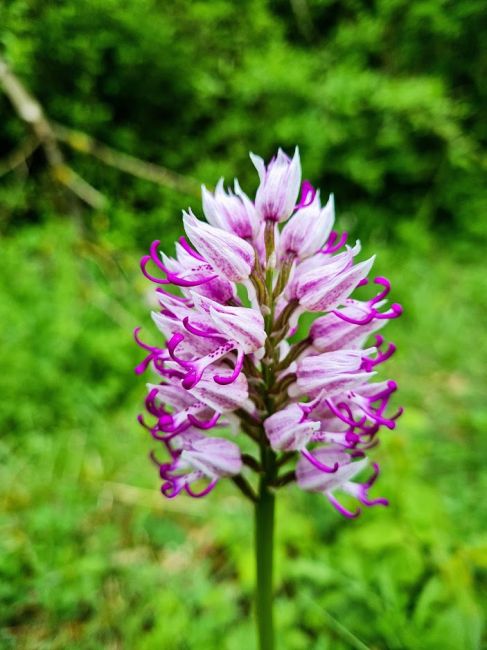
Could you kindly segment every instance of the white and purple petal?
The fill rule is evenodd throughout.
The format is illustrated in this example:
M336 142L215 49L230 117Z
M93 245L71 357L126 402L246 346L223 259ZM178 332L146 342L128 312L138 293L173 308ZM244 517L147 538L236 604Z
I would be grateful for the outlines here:
M255 260L255 253L253 247L246 241L231 233L198 220L191 212L183 212L184 227L187 235L198 251L211 265L216 274L231 282L240 282L248 278L253 268Z
M279 222L287 220L294 211L298 197L301 180L301 167L298 148L296 148L292 161L280 148L276 157L272 159L266 167L262 158L250 153L251 159L259 174L260 184L257 190L255 204L258 212L264 221Z

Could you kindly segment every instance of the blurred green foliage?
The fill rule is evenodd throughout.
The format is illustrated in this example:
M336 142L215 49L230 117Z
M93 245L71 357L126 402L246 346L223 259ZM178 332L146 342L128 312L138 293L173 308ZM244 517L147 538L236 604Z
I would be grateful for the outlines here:
M483 0L376 0L291 0L198 1L121 0L5 0L0 6L0 40L10 63L37 96L52 119L87 132L112 145L213 185L219 174L249 182L248 149L270 156L279 145L291 150L298 143L306 160L306 174L326 191L333 189L352 223L359 221L371 229L392 229L396 221L414 218L439 229L486 235L485 221L479 217L487 207L485 125L487 52L482 45L487 19ZM79 159L75 166L113 199L113 220L119 222L119 211L129 208L144 213L144 219L132 220L128 234L145 244L148 229L158 231L162 205L175 212L177 203L158 188L110 172L90 160ZM35 164L28 183L11 178L2 192L10 197L0 213L2 228L53 210L41 185L46 180ZM5 150L17 142L24 128L1 97L0 143Z
M485 610L487 578L487 476L482 468L487 449L487 406L485 398L487 287L485 268L485 94L485 3L474 0L283 1L204 2L143 0L5 0L0 6L0 40L10 65L42 103L50 118L90 134L107 144L213 185L219 176L238 176L251 193L257 182L247 157L248 149L269 157L277 146L301 148L306 176L336 195L339 223L361 236L366 253L378 252L377 272L389 275L406 315L387 330L400 349L387 370L401 385L400 400L407 408L397 431L386 433L376 455L384 467L379 491L393 503L389 509L373 509L354 522L343 521L320 497L286 488L278 502L277 607L279 646L285 650L473 650L485 647ZM196 199L113 171L92 159L65 150L73 167L111 199L107 210L70 213L49 176L40 150L28 165L0 179L0 307L2 372L0 376L0 648L33 649L155 648L252 650L252 512L227 484L202 502L161 500L157 477L147 458L151 443L135 422L144 387L130 372L140 356L131 339L132 327L143 322L147 336L157 337L148 318L147 285L136 268L139 254L157 236L170 252L172 236L181 232L180 209ZM7 153L26 136L25 127L0 93L0 148Z

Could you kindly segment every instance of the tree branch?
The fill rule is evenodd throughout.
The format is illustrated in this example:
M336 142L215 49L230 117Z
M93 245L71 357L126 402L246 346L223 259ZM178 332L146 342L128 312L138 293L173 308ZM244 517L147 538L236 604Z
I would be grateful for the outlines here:
M35 136L28 136L21 144L7 155L4 159L0 160L0 177L5 175L23 165L26 165L28 159L41 144Z
M98 159L107 165L134 176L175 190L182 193L199 196L200 187L197 181L191 178L180 175L166 168L114 149L96 140L88 134L55 123L51 125L58 139L66 144L76 151L90 155Z
M0 83L18 115L30 128L43 149L54 180L66 187L83 201L96 209L102 208L106 202L105 197L72 170L66 162L63 154L58 144L56 136L49 121L46 117L40 104L27 90L19 79L9 68L6 62L0 56Z
M134 176L169 188L184 194L199 196L200 188L196 180L179 174L168 169L116 150L96 140L87 134L53 122L48 119L40 103L30 93L19 79L10 69L4 59L0 56L0 84L19 117L26 123L34 135L0 163L0 176L20 166L38 146L42 146L54 180L68 189L85 203L96 209L102 209L107 203L106 197L75 172L67 163L59 143L64 143L76 151L91 155L107 165Z

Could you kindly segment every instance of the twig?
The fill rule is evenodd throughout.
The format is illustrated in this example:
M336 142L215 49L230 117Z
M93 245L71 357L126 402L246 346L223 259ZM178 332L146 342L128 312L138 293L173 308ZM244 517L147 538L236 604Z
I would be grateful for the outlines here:
M106 197L75 172L72 168L65 164L53 168L53 178L66 187L87 204L96 209L101 209L106 206L107 201Z
M39 140L33 136L28 136L20 145L7 155L4 159L0 161L0 177L1 177L13 171L22 165L26 164L28 159L40 145Z
M123 152L114 149L96 140L88 134L53 122L52 127L57 138L75 150L95 157L107 165L137 177L175 190L182 193L199 196L200 187L196 180L178 174L161 166L143 160Z
M29 127L33 132L37 140L44 150L53 178L59 183L66 187L80 199L95 209L101 209L106 203L105 197L77 174L68 165L58 144L56 136L49 121L46 117L40 104L27 90L22 83L10 69L5 61L0 56L0 83L18 115Z
M75 172L67 163L59 144L64 143L76 151L90 155L107 165L134 176L169 188L187 195L199 196L200 188L196 180L179 174L168 169L116 150L96 140L87 134L53 122L48 119L40 103L27 90L23 84L9 68L6 62L0 56L0 84L20 118L30 127L34 137L29 139L0 164L0 176L22 164L38 146L42 146L54 180L68 189L85 203L96 209L102 209L107 203L106 197Z

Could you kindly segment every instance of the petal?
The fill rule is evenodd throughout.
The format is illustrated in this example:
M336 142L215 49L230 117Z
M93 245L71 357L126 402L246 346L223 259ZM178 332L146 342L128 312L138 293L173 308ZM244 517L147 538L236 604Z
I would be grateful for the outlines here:
M330 467L338 463L339 467L337 471L333 473L329 473L323 472L310 462L307 458L301 457L296 466L296 476L298 485L305 490L317 492L328 492L341 487L359 473L368 464L368 460L364 459L354 462L351 459L350 455L338 448L329 447L323 447L313 451L314 456L323 464Z
M285 226L281 234L280 247L280 251L281 257L285 257L288 253L293 253L302 259L314 254L323 246L329 235L334 221L334 208L333 195L330 195L328 202L324 208L320 207L319 190L315 196L313 202L308 206L299 209Z
M228 339L236 342L244 350L245 354L255 352L264 346L266 338L263 315L255 309L244 307L230 307L222 305L201 296L195 295L193 297L197 309L203 313L208 314L216 328Z
M185 212L183 218L185 230L190 240L200 253L209 261L215 272L231 282L239 282L248 278L252 270L255 259L255 251L249 243L233 234L200 221L191 213Z
M300 300L300 304L310 311L328 311L335 308L344 302L344 301L358 285L362 279L367 276L375 260L375 255L369 259L360 263L343 272L338 274L330 281L316 281L314 287L308 286L306 291L303 291Z
M252 162L258 173L261 184L265 180L266 174L266 170L264 161L261 157L250 152L249 156L250 156Z
M232 340L236 341L242 348L245 354L255 352L264 346L266 335L264 328L264 321L261 314L252 309L240 307L224 310L220 310L210 309L210 315L217 328Z
M238 445L230 441L221 438L200 436L202 437L193 441L183 449L181 456L183 460L188 462L192 467L200 471L206 476L210 478L218 478L226 476L231 476L240 473L242 466L241 454Z
M312 339L314 347L319 351L333 351L345 348L360 348L365 342L368 336L382 328L387 321L372 321L363 325L359 325L351 324L338 318L334 313L329 313L321 317L314 321L310 329L310 335Z
M264 427L268 438L274 450L279 451L298 450L304 448L310 441L314 433L320 429L320 423L315 421L309 420L304 418L303 410L296 404L292 404L284 409L275 413L264 421Z
M266 169L261 158L251 155L252 160L258 171L261 182L257 191L255 203L258 212L263 219L277 222L286 220L293 213L299 192L301 179L301 168L298 148L296 148L294 156L292 160L279 148L277 157L271 160Z
M196 385L188 390L194 398L221 413L229 411L233 411L246 406L248 399L248 389L247 380L244 374L240 373L236 380L223 388L210 377L202 377ZM215 373L219 376L232 375L232 369L226 366L219 366Z

